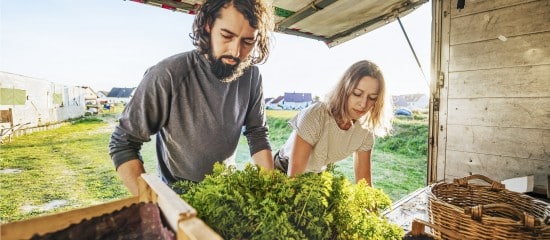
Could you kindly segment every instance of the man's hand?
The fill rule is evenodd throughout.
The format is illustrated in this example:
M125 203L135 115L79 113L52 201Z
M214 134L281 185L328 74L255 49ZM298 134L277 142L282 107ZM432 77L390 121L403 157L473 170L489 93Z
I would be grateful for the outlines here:
M119 177L120 177L124 184L128 189L134 196L138 196L139 192L138 191L138 178L141 174L145 172L142 162L138 159L134 159L126 162L121 165L117 169L117 173Z

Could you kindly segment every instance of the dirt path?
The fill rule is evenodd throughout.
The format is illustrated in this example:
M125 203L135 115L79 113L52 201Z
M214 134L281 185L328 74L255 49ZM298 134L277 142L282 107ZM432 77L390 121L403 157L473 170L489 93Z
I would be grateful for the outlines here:
M101 115L97 117L102 120L107 124L102 126L94 131L90 132L93 133L100 133L113 132L115 128L118 124L118 114L114 115L115 114L111 114L107 115Z

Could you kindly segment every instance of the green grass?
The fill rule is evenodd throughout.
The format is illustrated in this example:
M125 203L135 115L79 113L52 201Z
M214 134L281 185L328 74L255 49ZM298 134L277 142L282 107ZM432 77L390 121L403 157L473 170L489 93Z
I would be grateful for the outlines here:
M386 152L399 154L414 157L423 157L427 156L428 147L427 140L428 126L426 120L419 120L400 118L396 118L393 123L393 133L389 136L377 139L376 145L376 149Z
M20 173L0 173L0 223L26 219L37 216L100 204L130 196L127 190L117 176L108 152L108 143L116 120L117 112L96 117L86 117L56 129L34 133L14 138L12 143L0 145L0 170L15 169ZM377 139L373 156L373 182L375 187L383 189L394 202L426 184L426 156L427 122L425 118L414 118L412 119L397 119L394 125L395 131L393 136ZM274 151L278 150L284 143L291 130L286 122L298 112L286 111L268 110L268 123L270 127L270 139ZM152 141L143 145L142 154L147 172L156 174L156 165L155 140L153 135ZM246 139L241 137L237 152L237 166L242 167L251 160ZM336 169L353 181L353 161L348 158L336 164ZM59 201L66 201L58 207L48 209L47 205Z
M1 174L0 202L1 222L20 220L43 214L68 210L83 206L87 206L121 198L128 195L127 191L115 175L114 168L109 156L107 146L111 132L104 130L106 123L96 118L86 118L54 130L42 131L15 138L13 142L0 146L0 169L11 169L20 170L20 173ZM66 201L64 205L58 208L48 209L46 204L51 203L55 200Z

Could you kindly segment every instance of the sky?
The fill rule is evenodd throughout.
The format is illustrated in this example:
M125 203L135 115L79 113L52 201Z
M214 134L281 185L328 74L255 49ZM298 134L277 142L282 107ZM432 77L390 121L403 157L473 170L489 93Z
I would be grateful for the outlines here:
M114 87L137 87L146 69L169 56L194 49L189 36L194 16L132 1L114 0L42 0L38 1L0 0L0 71L22 75L61 84L76 86L89 86L96 91L108 91ZM377 63L383 71L390 95L429 93L431 33L431 3L428 2L412 13L400 18L426 75L424 79L398 22L393 21L380 28L337 46L329 48L321 41L277 33L273 34L273 47L268 61L259 67L264 81L264 97L276 97L288 92L310 93L322 97L329 91L347 68L356 61L366 59Z

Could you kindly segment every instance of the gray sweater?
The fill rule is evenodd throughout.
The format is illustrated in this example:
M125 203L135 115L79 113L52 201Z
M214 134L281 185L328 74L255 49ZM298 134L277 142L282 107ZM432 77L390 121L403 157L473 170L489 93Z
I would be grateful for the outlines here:
M268 131L264 108L262 79L257 66L249 67L240 78L231 83L223 83L212 74L208 60L196 51L190 51L167 58L147 70L135 93L121 115L119 124L113 132L109 146L112 159L116 167L131 159L139 159L143 161L139 152L143 143L150 140L150 136L156 134L156 145L159 171L163 180L169 184L181 179L196 181L202 181L206 174L211 174L214 162L222 162L233 158L242 130L247 138L251 155L265 149L271 149L268 139Z

